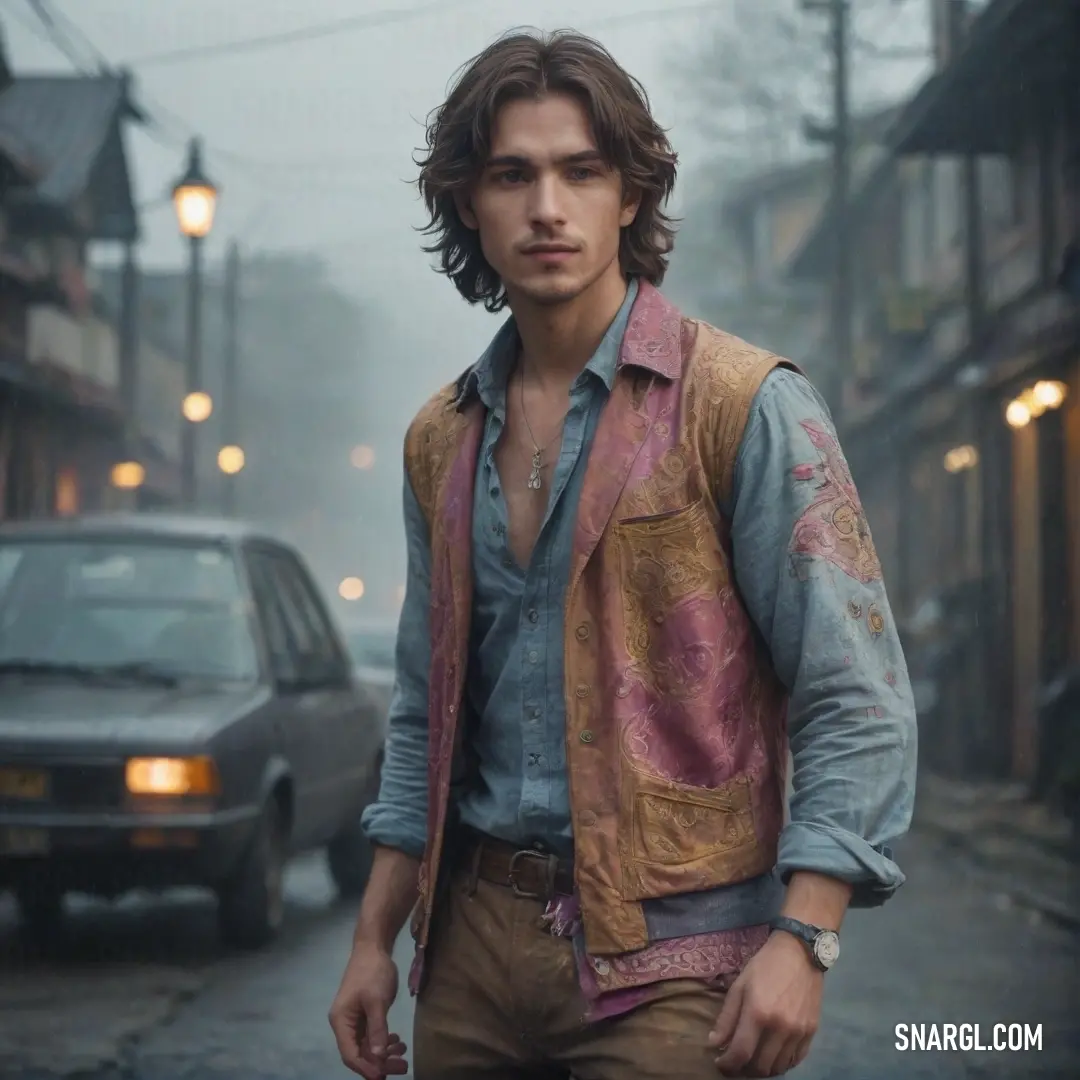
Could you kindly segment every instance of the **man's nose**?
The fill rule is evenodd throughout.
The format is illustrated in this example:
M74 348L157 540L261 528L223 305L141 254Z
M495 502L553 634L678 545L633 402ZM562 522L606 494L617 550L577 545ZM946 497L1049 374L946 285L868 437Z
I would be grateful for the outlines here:
M565 211L563 205L561 186L557 177L543 173L532 186L530 216L535 223L548 227L559 226L565 223Z

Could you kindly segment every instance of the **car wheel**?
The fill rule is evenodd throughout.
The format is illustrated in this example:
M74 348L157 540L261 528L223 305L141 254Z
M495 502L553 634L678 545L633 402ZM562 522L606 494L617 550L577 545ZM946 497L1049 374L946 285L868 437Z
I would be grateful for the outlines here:
M227 944L246 949L260 948L271 942L278 935L284 920L284 881L286 861L286 838L282 814L276 802L271 802L265 809L252 843L234 875L218 889L218 920L222 937Z
M64 916L63 891L47 882L33 881L17 885L15 889L15 897L22 925L32 938L38 941L45 942L55 938L62 929Z
M340 896L344 898L352 898L360 896L366 888L373 860L373 848L361 828L358 820L344 827L331 841L327 849L329 871Z

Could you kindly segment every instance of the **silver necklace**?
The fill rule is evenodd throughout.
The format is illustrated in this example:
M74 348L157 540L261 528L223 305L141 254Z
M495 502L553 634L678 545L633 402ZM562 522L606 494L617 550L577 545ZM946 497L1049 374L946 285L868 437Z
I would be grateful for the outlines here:
M522 417L534 449L531 458L531 469L527 484L528 489L535 491L541 489L541 471L543 467L543 454L560 436L565 419L560 423L559 428L554 437L543 447L539 446L529 423L525 407L524 388L524 378L523 372L520 381L520 398Z

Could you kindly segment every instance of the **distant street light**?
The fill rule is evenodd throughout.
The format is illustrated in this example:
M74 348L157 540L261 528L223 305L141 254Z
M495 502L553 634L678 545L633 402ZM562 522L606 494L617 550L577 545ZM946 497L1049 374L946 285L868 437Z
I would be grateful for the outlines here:
M359 577L346 577L340 584L338 590L339 596L346 601L358 601L364 596L365 590L364 582Z
M173 199L180 231L189 241L188 307L185 405L199 395L206 398L205 404L213 405L202 390L201 262L202 242L212 228L219 189L203 173L200 140L191 139L186 170L173 189ZM191 510L195 508L197 463L195 424L210 416L209 410L196 421L185 409L185 416L192 422L183 426L182 471L183 495L186 507Z
M241 447L233 445L225 445L219 451L217 459L220 471L227 475L234 475L240 472L245 466L245 454Z
M194 391L185 397L182 404L182 411L185 419L194 424L201 423L207 420L213 412L213 401L209 394L202 391Z
M375 453L372 447L365 445L359 445L354 447L350 455L350 461L353 467L359 470L368 470L373 467L375 460Z
M143 485L145 478L145 468L137 461L126 461L115 464L112 468L110 474L110 481L113 487L123 490L135 490Z

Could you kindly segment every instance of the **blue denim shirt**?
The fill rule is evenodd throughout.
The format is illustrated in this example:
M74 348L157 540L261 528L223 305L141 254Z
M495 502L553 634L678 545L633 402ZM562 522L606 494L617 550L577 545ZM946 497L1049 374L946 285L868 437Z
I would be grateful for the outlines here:
M651 939L761 923L776 912L786 877L794 870L813 870L854 884L854 906L881 903L905 881L887 846L909 827L913 806L916 763L915 711L905 663L882 581L863 584L825 560L815 560L810 572L792 573L790 541L811 496L794 472L818 458L802 424L810 421L831 432L827 407L808 381L794 372L778 368L767 377L754 400L737 459L731 501L723 509L731 525L735 578L748 611L771 651L774 667L790 693L789 732L794 767L789 812L773 874L698 896L692 904L678 898L645 902ZM570 848L571 830L564 744L563 609L577 501L592 438L615 377L619 348L636 289L632 284L626 301L574 387L547 513L528 568L518 569L506 543L507 513L492 453L505 423L505 384L518 339L509 319L469 375L469 384L488 409L477 466L473 529L474 596L466 706L480 779L458 802L462 820L483 832L523 845L539 839L557 850ZM420 856L426 837L427 703L429 663L430 546L426 523L406 477L404 496L408 573L397 648L397 678L390 713L380 795L364 814L364 830L373 841ZM882 617L874 633L863 632L863 614L874 608Z

